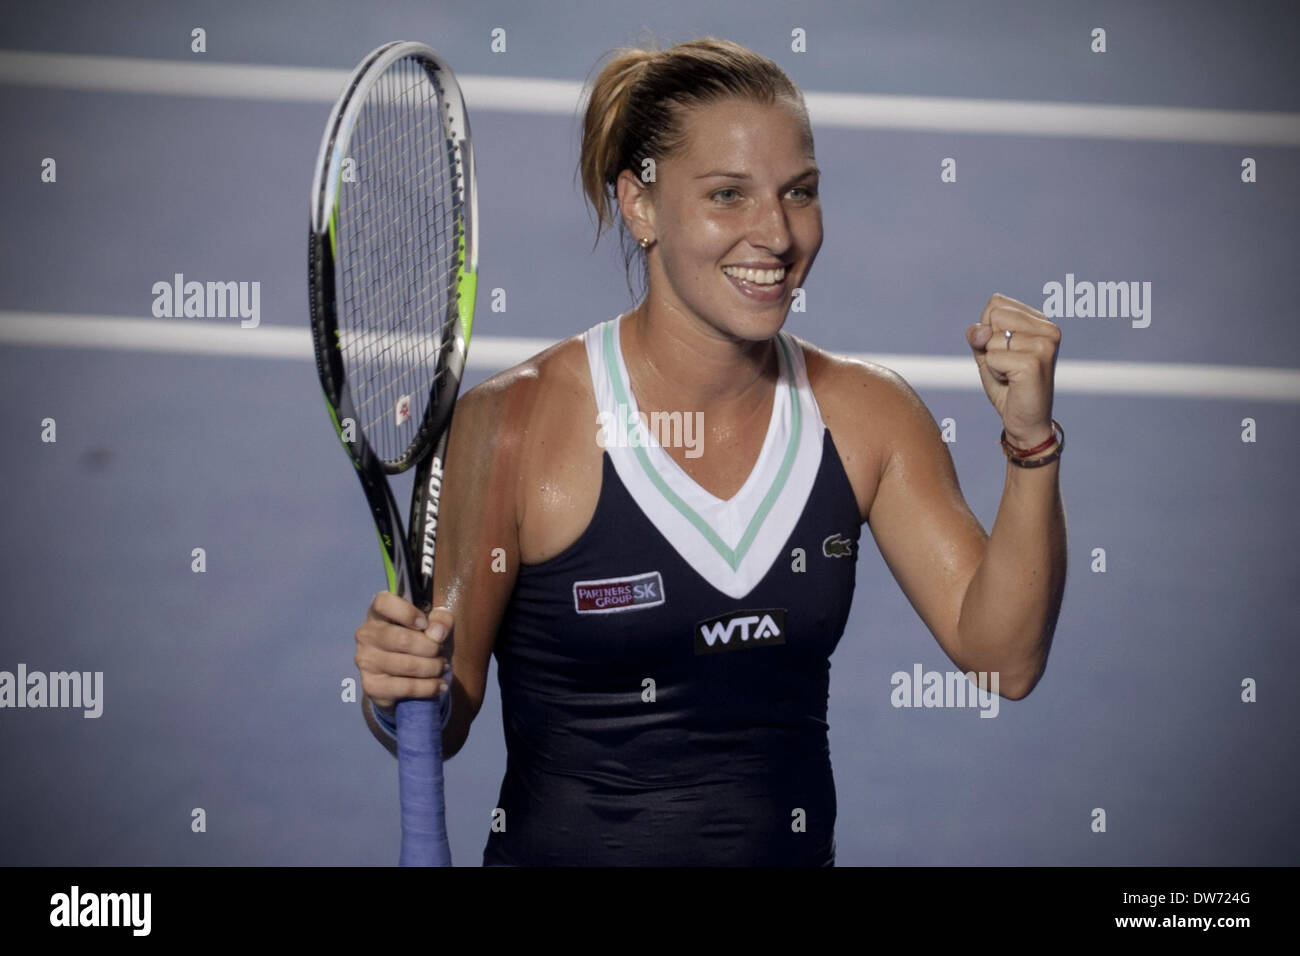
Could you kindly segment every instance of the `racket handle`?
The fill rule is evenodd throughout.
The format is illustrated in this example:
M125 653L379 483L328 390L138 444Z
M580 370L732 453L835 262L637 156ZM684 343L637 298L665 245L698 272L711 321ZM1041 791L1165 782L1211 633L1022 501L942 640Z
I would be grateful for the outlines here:
M397 702L396 712L402 835L399 865L404 866L451 866L451 857L446 828L442 752L442 735L437 704L433 700L410 699Z

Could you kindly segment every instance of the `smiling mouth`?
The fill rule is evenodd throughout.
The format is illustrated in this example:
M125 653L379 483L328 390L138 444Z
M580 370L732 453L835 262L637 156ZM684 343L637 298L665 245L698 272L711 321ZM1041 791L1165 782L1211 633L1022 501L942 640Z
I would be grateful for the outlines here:
M773 269L758 269L730 266L725 266L721 268L725 274L748 282L758 286L771 286L776 285L784 281L787 271L785 267L780 267Z

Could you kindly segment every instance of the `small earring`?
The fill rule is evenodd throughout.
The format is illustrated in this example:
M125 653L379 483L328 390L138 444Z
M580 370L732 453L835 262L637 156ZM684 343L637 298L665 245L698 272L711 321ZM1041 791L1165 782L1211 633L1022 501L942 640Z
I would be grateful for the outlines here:
M638 240L640 245L643 250L648 248L651 243L651 239L647 237L643 237Z

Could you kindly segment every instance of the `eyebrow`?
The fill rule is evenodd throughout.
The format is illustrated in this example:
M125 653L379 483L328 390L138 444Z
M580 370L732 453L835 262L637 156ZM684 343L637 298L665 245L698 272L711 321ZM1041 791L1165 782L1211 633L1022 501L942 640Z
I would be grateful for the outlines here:
M749 174L722 170L714 170L695 177L696 179L719 178L727 178L741 180L748 180L753 179ZM790 179L786 185L802 180L814 175L819 176L820 172L819 167L813 166L807 168Z

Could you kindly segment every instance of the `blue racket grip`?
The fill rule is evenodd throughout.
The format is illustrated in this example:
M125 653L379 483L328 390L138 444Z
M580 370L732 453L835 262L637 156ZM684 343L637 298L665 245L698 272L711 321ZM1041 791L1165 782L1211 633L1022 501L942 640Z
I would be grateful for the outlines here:
M438 704L434 700L408 699L397 702L396 712L401 816L401 849L399 862L400 866L452 866L446 828L442 752L442 730Z

